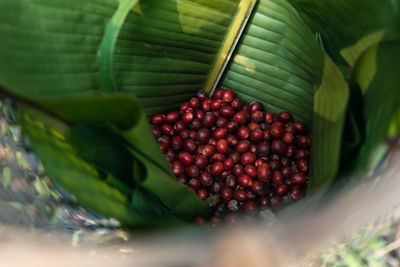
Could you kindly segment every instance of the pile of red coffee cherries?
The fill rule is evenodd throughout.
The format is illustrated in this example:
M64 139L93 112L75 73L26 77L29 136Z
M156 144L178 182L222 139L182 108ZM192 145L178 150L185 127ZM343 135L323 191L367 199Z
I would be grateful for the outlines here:
M260 102L253 102L249 105L245 104L241 99L237 98L231 89L216 89L211 99L204 91L199 91L196 96L181 105L179 111L172 111L164 115L159 113L151 117L151 128L154 136L157 140L178 181L188 186L212 207L215 215L208 219L211 224L218 224L222 219L240 211L250 214L256 214L258 210L270 208L275 210L292 201L300 199L304 194L308 180L307 176L310 142L310 135L306 131L306 125L302 122L296 122L292 123L290 113L280 111L278 115L262 111L263 107ZM195 221L205 223L206 219L200 216L195 216Z

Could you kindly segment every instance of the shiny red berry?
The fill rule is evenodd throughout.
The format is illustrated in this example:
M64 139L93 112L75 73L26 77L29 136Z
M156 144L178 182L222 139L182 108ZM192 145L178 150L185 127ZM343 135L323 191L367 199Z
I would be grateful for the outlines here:
M221 153L226 153L228 151L229 147L229 146L227 142L225 139L222 139L218 141L216 147L217 151Z
M177 111L172 111L170 112L166 115L165 120L169 123L173 124L178 121L179 117L179 112Z
M202 122L204 127L209 128L214 125L214 124L216 121L216 116L211 112L207 112L206 114L205 112Z
M259 111L255 111L251 113L251 119L255 122L259 123L263 121L264 120L264 116L263 112L258 110Z
M230 106L224 106L220 108L220 114L225 117L229 117L233 115L234 113L234 108Z
M179 176L183 175L184 171L184 167L182 163L178 161L174 161L172 164L172 168L175 175L175 176Z
M248 127L246 126L240 126L237 131L237 134L238 138L243 139L247 139L249 137L250 133L250 131Z
M261 103L256 101L254 102L252 102L249 107L250 107L250 111L253 112L258 111L262 111L263 107Z
M197 155L194 157L193 164L195 164L200 169L205 169L208 163L208 162L207 158L203 155Z
M232 189L228 187L223 187L225 188L222 188L221 192L221 196L224 200L228 201L232 199L233 193Z
M310 145L310 138L307 136L300 136L296 139L296 143L297 147L302 148L304 149L309 147Z
M165 116L162 114L155 114L157 115L153 115L151 120L152 124L159 125L163 124L165 121Z
M278 185L275 189L275 193L280 196L283 196L287 194L289 190L289 186L286 184L282 184Z
M239 185L243 186L244 187L248 187L252 185L252 179L249 175L245 174L243 174L239 176L237 181Z
M230 121L226 124L225 128L226 128L228 132L235 132L237 130L238 126L238 124L234 121Z
M205 112L201 110L197 110L195 113L195 119L199 120L200 121L203 119Z
M211 165L211 170L210 170L212 175L215 176L220 176L224 170L224 166L222 162L213 162Z
M194 165L191 165L187 167L185 173L186 171L186 175L192 178L198 177L199 173L199 169L198 166Z
M284 178L281 172L277 170L275 170L274 172L273 170L272 177L272 182L274 185L278 185L283 183L284 179Z
M213 134L213 138L216 140L218 140L224 138L226 136L227 130L224 128L219 128L215 130Z
M254 154L249 152L245 152L242 156L241 159L241 163L245 165L253 164L255 162L256 158Z
M263 183L259 181L253 181L251 188L251 191L257 195L258 196L264 196L266 193L266 185Z
M273 114L270 112L266 112L264 117L264 121L267 123L272 123L273 121Z
M222 96L222 100L224 100L224 101L229 103L232 102L235 97L235 96L234 92L230 89L227 89L223 91Z
M183 148L187 151L191 153L193 153L195 151L196 147L196 143L191 139L187 139L185 140L184 140L183 144Z
M264 134L262 130L260 129L255 129L255 130L250 132L249 137L252 142L257 143L261 142L263 140L264 136Z
M197 194L199 197L200 198L203 200L204 200L206 199L208 194L206 189L204 188L200 188L197 190Z
M248 195L246 191L244 190L238 190L234 192L234 198L238 201L246 201L248 199Z
M272 137L278 139L282 138L282 137L284 133L284 131L282 127L278 126L273 126L275 127L271 127L270 132Z
M285 143L290 144L294 141L294 137L291 133L285 132L283 135L282 139Z
M210 106L212 110L218 110L221 106L221 100L214 100L212 101Z
M162 132L166 135L172 136L174 134L174 130L172 126L169 124L166 123L162 124L161 128Z
M291 117L289 113L287 112L280 112L278 115L278 117L279 121L283 122L287 122L289 121Z
M227 158L226 160L225 158L224 164L224 168L227 169L231 169L233 168L235 163L233 159L231 158Z
M267 182L271 177L271 172L270 168L268 164L265 163L258 166L257 171L257 177L260 181L265 182Z
M295 122L293 125L294 128L296 129L297 133L301 133L300 134L305 132L306 131L306 127L305 123L301 122Z
M206 128L200 128L196 133L196 140L201 144L207 144L210 138L210 130Z
M243 107L243 103L241 99L238 98L234 98L231 104L231 105L235 110L239 110Z
M294 185L291 189L290 191L290 195L293 200L300 200L298 199L302 198L303 194L303 190L299 185Z
M241 140L237 143L236 147L236 151L240 153L244 153L244 152L248 151L248 150L250 146L250 142L246 140Z
M184 122L182 121L177 121L174 125L173 127L174 129L177 133L181 133L182 131L186 129L186 126Z
M180 107L180 113L184 113L186 109L187 110L190 106L189 102L185 102L181 104Z
M286 167L282 168L281 172L283 176L283 177L287 179L291 177L292 171L293 170L289 167Z
M224 91L225 90L221 88L217 88L214 92L213 94L213 98L216 99L221 99Z
M228 119L223 117L219 117L216 122L215 125L219 128L224 128L228 122Z
M213 179L210 173L206 172L202 172L199 177L200 182L205 186L211 186L213 182Z
M225 169L221 174L221 176L220 174L221 179L225 179L229 176L232 175L232 171L231 170L227 170Z
M240 164L236 164L233 168L233 173L235 176L239 176L243 174L244 174L244 167Z
M170 142L171 144L172 149L177 150L181 149L181 148L183 144L182 138L179 136L176 135L172 137Z
M187 124L191 123L194 119L194 116L193 112L185 112L182 116L182 121L186 123Z
M301 185L306 184L307 180L307 175L306 177L305 173L301 172L297 172L292 175L291 181L293 184L297 184Z
M257 173L257 168L253 165L246 165L245 169L245 173L249 175L249 176L253 178L256 177Z
M228 144L230 147L234 147L236 146L238 142L236 137L233 135L227 135L229 136L225 136L227 137L225 138L228 143Z
M201 110L205 112L209 112L211 109L209 102L206 100L204 101L202 101L200 107L201 105Z
M208 157L214 155L216 152L216 147L213 145L208 144L204 146L203 151L204 152L202 152L204 156Z
M192 189L196 189L200 187L200 183L199 179L193 178L191 179L190 179L188 183L189 187L194 188Z
M196 95L197 95L198 98L202 101L207 99L208 97L207 93L205 91L201 90L199 90Z
M243 111L240 111L236 113L233 117L234 121L239 124L244 124L248 121L249 117L248 118L248 113Z
M192 155L187 152L183 151L184 152L180 152L178 156L179 160L185 165L191 165L193 161L193 159Z
M256 159L255 164L254 163L255 167L259 167L260 165L265 163L265 161L263 159L260 158Z
M191 98L189 102L191 108L193 108L195 110L199 108L200 106L200 101L199 99L194 97L195 98Z
M308 161L303 159L299 159L296 163L296 165L299 171L303 172L307 172L308 168Z

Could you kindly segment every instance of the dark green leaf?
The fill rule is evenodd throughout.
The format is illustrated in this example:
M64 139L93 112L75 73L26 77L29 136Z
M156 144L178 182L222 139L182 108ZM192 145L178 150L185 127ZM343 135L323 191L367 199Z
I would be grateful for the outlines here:
M142 111L135 110L141 117L132 121L123 111L130 111L129 101L132 101L132 107L139 108L134 97L117 94L112 96L108 95L96 96L91 98L85 97L80 97L61 99L38 101L44 107L49 107L57 113L72 125L84 123L91 123L98 126L84 126L83 130L72 136L74 140L71 140L71 131L69 126L49 116L41 116L40 111L29 109L30 114L38 113L39 118L43 121L59 130L62 136L69 134L74 153L83 158L104 172L109 174L105 181L127 194L131 191L125 186L134 181L141 183L144 188L163 202L174 215L190 220L195 214L205 214L209 211L207 205L190 189L177 181L151 133L148 122ZM131 162L127 162L128 168L124 168L126 159L130 158L133 152L133 171L127 181L122 177L127 177L128 170L120 174L121 170L130 169ZM116 133L104 132L104 128L97 131L99 125L111 127ZM98 107L103 105L109 109L95 108L96 112L91 119L89 115L91 107ZM114 134L119 132L128 144L121 143L119 138ZM75 107L83 112L81 119L77 112L72 111L70 107ZM75 126L71 129L82 129L82 126ZM71 191L79 195L83 191ZM130 125L129 130L124 129L126 125ZM120 179L124 181L126 185L119 183ZM102 121L103 116L109 120ZM129 150L129 154L123 152L127 149ZM123 128L117 127L122 124ZM77 105L87 103L88 105ZM123 114L119 118L118 114ZM63 185L62 180L59 184Z
M122 26L127 16L131 10L140 0L124 0L120 1L118 9L108 23L106 27L105 33L102 41L100 45L98 56L99 56L100 71L102 91L105 92L113 92L117 91L114 79L113 64L113 59L115 47Z
M132 200L131 200L133 208L140 214L145 217L150 218L154 220L160 220L172 222L179 220L174 216L171 213L159 199L145 189L139 186L134 189L132 196Z
M76 124L71 127L67 135L67 140L78 155L100 170L111 174L127 185L133 188L134 186L134 180L132 176L133 170L133 158L122 141L122 138L110 130L104 127L84 125L85 124Z
M161 0L141 1L127 14L128 9L135 1L127 0L122 2L118 9L118 1L110 0L88 0L83 2L78 0L33 0L29 1L19 0L12 1L0 0L0 34L5 42L0 43L0 84L7 90L17 95L34 100L38 97L51 96L91 95L98 94L103 90L112 90L114 82L116 90L135 93L148 114L171 109L205 86L219 59L227 56L223 46L233 39L228 37L237 32L229 32L239 10L253 0L225 0L217 2L208 0L170 1Z
M340 157L342 141L343 127L346 115L348 99L349 99L349 89L347 84L339 70L329 57L325 56L324 74L321 86L315 91L314 100L314 112L312 134L311 161L310 172L312 179L308 188L309 191L316 191L317 188L320 192L327 188L335 177L338 172L340 165Z
M356 63L352 75L352 79L359 87L363 96L363 108L362 112L365 122L365 140L355 161L354 167L364 167L368 162L369 156L372 150L387 137L391 126L391 122L398 115L400 104L400 92L398 89L400 82L400 76L397 74L400 67L400 42L392 41L394 42L385 42L371 47L362 54ZM396 127L393 131L396 132Z
M142 112L136 97L131 94L125 94L120 93L116 94L104 94L93 96L55 97L40 97L35 100L41 107L67 122L71 124L99 124L110 123L123 130L127 130L137 124Z
M314 40L314 36L298 15L296 11L288 2L280 0L262 0L258 3L246 29L237 47L232 61L229 65L221 85L234 89L241 98L249 102L257 100L262 102L267 110L276 113L284 110L290 112L296 120L301 120L311 126L313 115L313 92L320 84L322 80L324 61L324 54L318 43Z
M359 54L369 46L382 40L389 40L399 37L398 33L392 32L388 34L388 28L398 23L398 13L400 6L400 0L382 0L378 1L374 0L327 0L323 1L313 0L289 0L300 12L303 18L313 31L321 34L325 46L336 61L345 62L341 59L342 55L350 65L353 65Z
M59 127L55 128L44 122L54 121L54 119L45 119L46 115L26 106L20 106L22 113L19 112L18 121L31 142L33 149L42 161L46 171L47 175L77 197L78 203L88 208L110 217L116 218L126 225L137 225L146 226L147 220L135 212L130 205L130 198L109 184L100 177L98 171L79 157L66 140L62 132L58 131Z
M288 2L280 0L260 0L246 30L239 43L232 61L227 69L222 85L234 89L240 97L250 102L257 100L264 104L267 110L276 113L284 110L289 112L293 115L294 119L306 122L312 131L311 181L309 186L310 190L325 188L329 185L337 173L340 161L340 149L342 137L343 125L349 95L347 83L332 61L325 55L313 34L299 16L297 12Z
M173 214L177 215L189 220L195 215L208 215L210 211L205 202L198 197L193 191L186 186L176 181L176 179L159 168L150 160L134 150L131 150L132 154L143 164L144 168L140 171L144 173L146 178L142 181L141 186L151 193L158 197Z

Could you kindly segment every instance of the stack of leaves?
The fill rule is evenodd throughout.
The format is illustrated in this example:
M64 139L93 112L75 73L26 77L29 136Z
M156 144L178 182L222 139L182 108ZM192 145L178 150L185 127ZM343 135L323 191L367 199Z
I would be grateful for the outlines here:
M397 88L400 78L397 72L400 59L399 0L325 0L258 0L239 40L232 37L232 31L239 28L237 17L243 20L243 6L251 7L251 0L120 0L12 0L0 0L0 84L4 93L15 99L19 112L19 122L50 177L75 195L80 205L118 219L128 226L147 225L190 219L194 214L208 214L208 208L191 190L177 182L152 136L147 119L150 115L171 110L203 88L209 88L210 77L214 77L218 66L221 74L220 86L234 88L237 95L246 102L259 101L266 110L276 113L287 110L296 121L304 121L312 131L313 139L310 162L310 191L325 191L339 173L363 169L370 161L376 147L388 134L397 135L400 128L400 92ZM228 54L226 45L236 44L226 68L223 72L220 63Z

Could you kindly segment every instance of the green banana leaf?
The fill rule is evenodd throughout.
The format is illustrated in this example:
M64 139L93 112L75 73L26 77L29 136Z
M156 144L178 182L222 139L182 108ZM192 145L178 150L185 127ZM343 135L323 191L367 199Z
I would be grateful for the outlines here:
M314 33L318 33L321 37L324 45L328 52L337 63L342 64L348 64L353 66L359 55L368 47L380 41L385 41L399 38L399 32L388 31L388 28L398 26L400 1L398 0L383 0L379 1L371 0L327 0L323 1L307 0L290 0L300 13L305 21L310 27Z
M69 127L65 124L48 116L27 107L25 107L21 106L22 112L18 117L18 121L24 132L29 138L35 152L43 162L47 175L77 197L78 203L88 208L99 212L107 216L118 218L125 225L140 225L145 226L148 220L134 211L130 205L130 199L116 188L111 186L102 180L97 170L93 167L77 156L75 152L66 140L64 135ZM52 128L48 127L52 124Z
M352 80L350 106L347 116L346 131L342 153L343 172L358 170L359 171L366 167L369 156L387 136L397 136L400 132L398 125L398 94L395 85L397 62L395 44L387 47L386 43L400 41L400 20L399 11L400 1L394 0L372 1L374 0L334 1L290 0L300 12L304 20L316 34L320 34L324 46L328 53L332 56L336 63L350 66L350 68L343 68L348 78ZM392 57L383 55L382 50L387 50L386 54L392 53Z
M362 113L365 123L364 141L361 146L355 159L351 165L360 169L368 165L371 152L389 135L390 131L392 135L396 135L400 133L400 128L397 123L400 110L400 92L398 89L400 82L398 71L400 67L400 41L391 41L389 42L382 42L367 49L359 58L355 64L352 74L352 81L357 85L361 92L362 96Z
M229 36L229 31L238 11L247 0L225 0L216 2L209 0L192 0L188 1L168 0L135 1L127 0L120 1L108 0L69 1L55 0L8 1L0 0L1 15L0 28L4 42L0 43L0 53L1 85L17 95L34 100L38 96L93 95L108 91L133 92L139 99L147 114L169 110L185 100L204 87L218 57L226 40Z
M0 43L0 86L18 101L30 101L52 116L46 127L51 132L56 128L64 137L69 127L80 124L101 126L111 130L121 138L132 157L141 162L133 167L133 176L143 176L145 179L134 179L147 191L138 199L146 199L147 192L154 195L175 214L188 219L196 213L207 213L207 208L193 192L176 182L169 167L151 135L146 116L173 109L194 95L197 90L207 87L218 63L228 55L224 49L228 40L232 40L232 25L244 1L234 0L213 1L209 0L124 0L119 2L112 0L48 0L12 1L0 0L0 34L5 41ZM344 124L347 115L347 122L352 128L352 136L360 136L354 150L361 155L368 155L369 146L359 147L365 134L360 127L360 117L366 116L370 120L367 128L377 124L381 116L373 117L373 98L382 94L376 84L381 81L388 85L389 95L393 96L394 78L381 72L384 68L380 68L376 77L358 58L370 45L382 40L396 39L396 13L393 8L396 1L384 1L381 6L369 0L362 6L360 1L274 0L258 0L256 5L220 82L220 86L232 88L241 98L248 102L257 100L264 104L266 110L274 112L289 111L295 120L304 121L312 132L311 179L309 191L326 189L340 170ZM368 85L365 94L356 99L366 107L361 114L346 113L350 95L348 85L337 65L348 64L354 80L352 85ZM48 161L47 165L56 164L50 156L55 154L36 131L28 129L34 125L22 121L24 131L32 140L37 135L35 150L42 159ZM126 209L119 212L105 212L102 207L100 211L130 224L137 219L124 219ZM383 113L395 122L398 103L394 101ZM79 154L76 169L83 163L94 169L95 163L85 162ZM371 81L355 75L365 69L370 73ZM380 14L370 22L362 19L371 17L373 9ZM117 190L124 197L118 205L127 205L128 196ZM81 204L96 209L95 203L85 200ZM119 186L110 179L108 185L113 190ZM127 94L103 95L104 92L122 92ZM386 134L396 123L384 126ZM58 175L50 170L49 175L56 181ZM380 133L370 139L378 140L384 136ZM71 192L81 192L77 183ZM73 164L69 162L62 168L66 171ZM352 87L351 98L358 91ZM383 63L389 56L380 56ZM70 151L72 145L64 142ZM85 173L76 170L82 178ZM150 214L163 214L161 210ZM384 96L378 105L383 105Z
M189 220L195 215L200 214L207 215L209 211L207 205L189 188L176 181L161 152L158 148L151 134L141 135L142 143L153 144L159 154L154 154L150 157L147 147L125 145L127 150L121 149L121 141L118 145L109 138L101 140L102 135L96 136L94 131L89 135L75 134L71 140L71 130L81 125L108 126L122 137L124 131L132 133L137 128L145 128L134 114L122 121L124 115L118 116L130 112L141 114L136 98L130 95L113 94L94 97L78 97L58 99L48 99L38 101L42 107L47 107L50 112L55 106L58 113L62 106L63 113L62 120L22 103L18 121L32 144L34 150L42 160L48 175L54 180L74 194L80 204L105 215L115 217L128 226L142 226L161 225L181 222L178 218ZM128 157L135 159L130 175L119 179L118 174L123 170L115 170L115 166L124 167ZM88 179L83 179L87 173L83 172L84 167L90 168L93 173ZM133 177L138 168L145 170L137 177ZM137 197L133 195L139 188L141 192L148 192ZM136 202L147 198L151 200L148 204ZM58 152L66 156L59 159L55 156ZM155 218L148 215L155 213L159 216ZM101 172L105 172L108 177L102 177ZM97 109L101 106L110 109ZM116 198L109 200L114 194ZM109 210L109 206L117 206ZM87 196L94 195L94 199ZM161 203L157 207L154 203ZM133 197L130 204L131 193ZM99 201L104 196L104 201ZM87 116L91 112L93 116ZM163 170L164 166L168 171Z
M308 26L303 22L298 13L288 1L280 0L263 0L258 2L249 23L238 44L231 62L228 66L221 83L223 87L233 88L239 96L249 102L254 101L259 101L264 104L266 110L276 113L284 110L290 112L296 120L304 121L312 130L311 166L309 192L326 189L336 175L340 166L340 157L343 127L349 94L348 86L342 75L335 65L321 48Z

